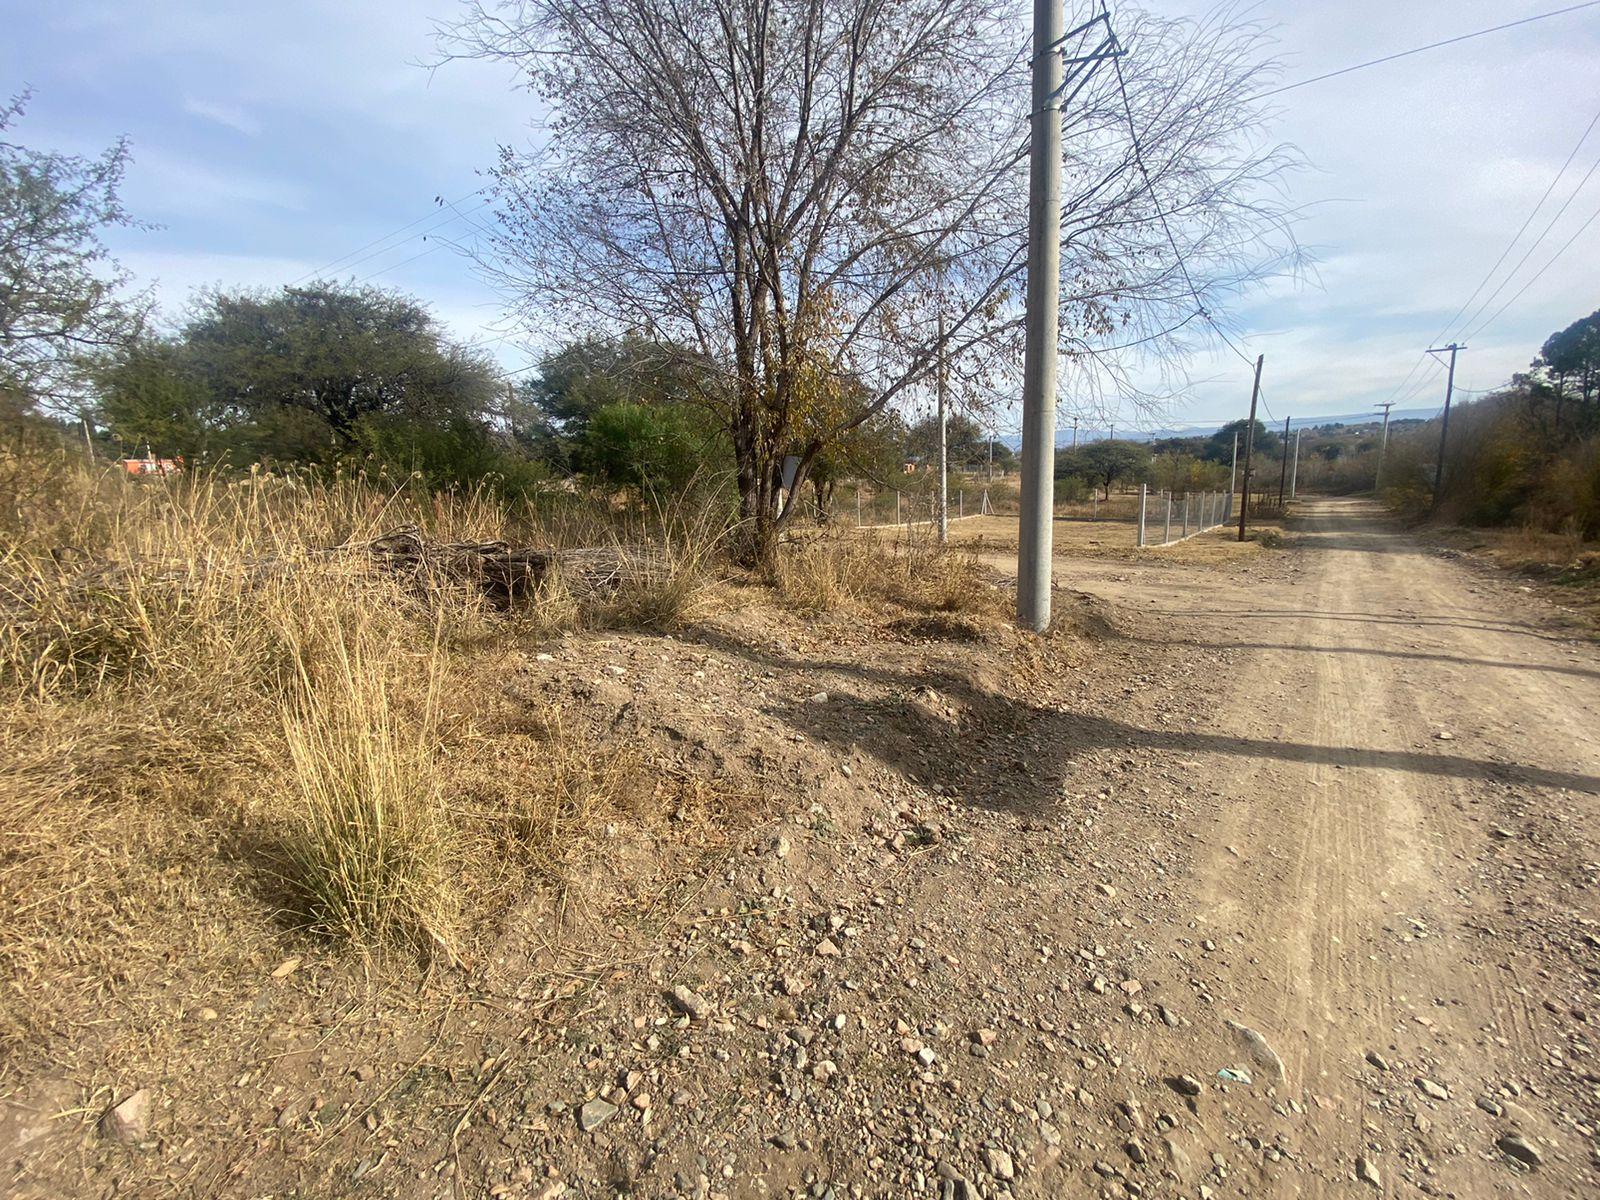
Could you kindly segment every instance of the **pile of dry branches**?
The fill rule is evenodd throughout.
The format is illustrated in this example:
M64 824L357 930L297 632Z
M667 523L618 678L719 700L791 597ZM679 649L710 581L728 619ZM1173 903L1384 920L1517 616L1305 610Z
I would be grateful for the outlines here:
M608 546L559 549L514 547L503 541L481 542L431 542L414 526L403 526L363 545L374 562L391 572L432 579L451 578L477 587L493 602L505 606L538 596L548 581L559 579L564 589L578 600L608 594L657 575L669 566L660 551L649 547Z

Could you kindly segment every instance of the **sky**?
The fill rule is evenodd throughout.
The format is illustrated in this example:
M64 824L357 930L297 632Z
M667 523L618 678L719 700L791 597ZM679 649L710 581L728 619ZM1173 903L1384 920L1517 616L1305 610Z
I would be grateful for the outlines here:
M320 275L399 288L424 300L458 338L481 341L509 370L527 367L533 355L503 318L500 300L453 247L489 215L476 194L502 143L525 144L534 102L503 66L472 61L434 68L434 23L455 14L453 0L113 0L0 0L0 94L33 88L29 111L14 136L29 146L90 154L126 134L134 150L123 199L152 228L113 231L112 250L141 283L154 283L165 315L177 319L197 287L278 286ZM1600 307L1600 218L1579 233L1600 202L1600 131L1591 132L1521 242L1456 325L1449 322L1517 232L1600 109L1600 6L1293 89L1274 98L1273 135L1298 147L1311 166L1291 181L1291 200L1306 207L1298 235L1316 261L1307 278L1278 280L1235 303L1231 323L1245 356L1265 353L1263 417L1351 414L1392 398L1401 410L1442 404L1443 372L1418 362L1427 346L1465 339L1455 380L1466 395L1495 386L1526 365L1549 333ZM1287 84L1411 47L1568 6L1574 0L1259 0L1249 14L1273 29ZM1242 416L1249 403L1250 367L1220 347L1186 363L1191 381L1161 424L1212 424ZM1571 195L1566 211L1477 322L1468 319ZM1162 15L1202 12L1200 0L1147 0ZM1497 319L1477 329L1551 260L1555 261Z

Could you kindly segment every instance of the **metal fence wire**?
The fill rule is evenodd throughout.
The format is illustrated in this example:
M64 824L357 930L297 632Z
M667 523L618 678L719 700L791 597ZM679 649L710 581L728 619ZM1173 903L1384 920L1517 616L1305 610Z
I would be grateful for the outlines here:
M1228 523L1233 513L1233 494L1225 491L1206 491L1195 493L1184 493L1176 497L1170 491L1151 494L1145 484L1140 487L1136 546L1141 547L1159 547L1173 544Z

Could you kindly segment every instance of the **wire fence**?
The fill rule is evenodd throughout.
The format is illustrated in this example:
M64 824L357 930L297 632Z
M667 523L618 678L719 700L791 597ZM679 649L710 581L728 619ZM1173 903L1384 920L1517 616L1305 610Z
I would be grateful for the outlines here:
M1142 484L1138 501L1139 509L1136 545L1140 547L1159 547L1173 544L1228 523L1233 511L1233 494L1225 491L1205 491L1174 496L1170 491L1151 494Z
M1144 484L1135 492L1091 492L1087 498L1057 500L1053 506L1054 520L1063 522L1125 527L1127 540L1136 547L1153 548L1171 545L1225 524L1235 516L1235 497L1224 489L1193 492L1151 491ZM937 490L926 486L904 489L856 485L829 499L825 520L831 524L868 529L931 525L937 523ZM1014 482L969 477L949 487L948 520L955 522L985 516L1015 516L1018 508Z
M831 523L853 525L859 528L883 528L937 523L938 506L937 491L928 488L871 490L857 486L851 495L833 498L828 507L828 518ZM948 520L955 521L995 514L996 509L987 486L981 480L975 483L952 484L948 493Z

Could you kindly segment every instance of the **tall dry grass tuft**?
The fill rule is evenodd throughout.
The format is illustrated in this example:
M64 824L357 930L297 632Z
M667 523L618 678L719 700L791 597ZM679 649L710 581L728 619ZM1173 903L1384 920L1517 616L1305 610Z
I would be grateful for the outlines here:
M441 662L437 643L408 662L388 653L372 622L357 614L314 649L290 634L296 669L280 718L296 797L282 842L284 881L301 903L304 920L313 930L359 945L402 945L425 954L448 947L460 906L449 864L450 835L442 808L434 755L438 735Z

